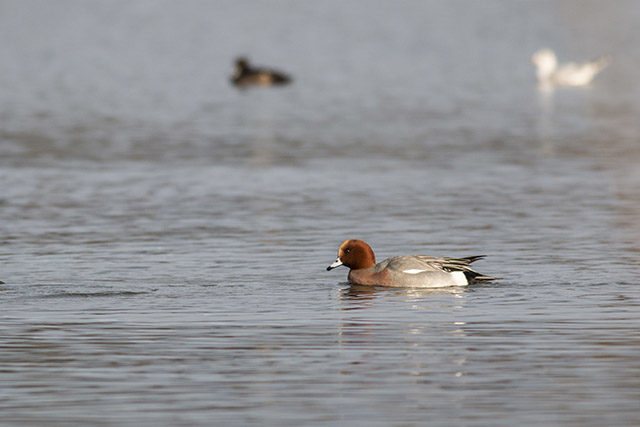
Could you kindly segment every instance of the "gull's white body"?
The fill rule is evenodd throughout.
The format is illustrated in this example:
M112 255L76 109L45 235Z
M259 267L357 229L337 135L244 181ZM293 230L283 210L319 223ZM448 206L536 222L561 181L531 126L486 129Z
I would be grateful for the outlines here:
M559 65L555 53L549 49L543 49L532 55L531 60L537 69L536 73L539 84L547 86L584 86L589 84L597 74L609 64L610 58L606 57L602 57L590 62L584 63L568 63Z

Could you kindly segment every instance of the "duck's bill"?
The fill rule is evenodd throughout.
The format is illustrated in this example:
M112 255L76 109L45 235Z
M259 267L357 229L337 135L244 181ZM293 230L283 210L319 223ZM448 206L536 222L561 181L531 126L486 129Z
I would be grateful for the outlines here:
M327 271L329 271L342 265L343 265L342 261L338 258L336 261L329 266L327 267Z

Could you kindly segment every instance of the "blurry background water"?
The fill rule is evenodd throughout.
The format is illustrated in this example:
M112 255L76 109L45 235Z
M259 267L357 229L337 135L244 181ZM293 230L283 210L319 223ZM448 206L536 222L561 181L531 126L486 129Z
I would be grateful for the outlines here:
M619 425L640 423L640 249L640 91L638 86L640 3L636 1L281 1L146 1L0 0L0 281L0 410L3 425L373 424L492 425L538 424ZM345 269L325 272L342 240L355 236L371 243L380 260L392 254L488 255L476 268L505 279L489 285L438 291L368 289L348 286ZM587 88L538 92L529 56L544 45L556 49L561 59L586 60L609 52L614 62ZM229 85L233 59L239 55L293 74L295 83L285 88L240 91Z

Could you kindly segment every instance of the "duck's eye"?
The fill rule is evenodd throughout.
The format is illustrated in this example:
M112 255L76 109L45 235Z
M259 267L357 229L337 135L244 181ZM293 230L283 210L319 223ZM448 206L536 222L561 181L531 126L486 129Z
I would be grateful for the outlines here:
M345 254L349 254L351 251L351 249L349 248L345 249L344 252Z

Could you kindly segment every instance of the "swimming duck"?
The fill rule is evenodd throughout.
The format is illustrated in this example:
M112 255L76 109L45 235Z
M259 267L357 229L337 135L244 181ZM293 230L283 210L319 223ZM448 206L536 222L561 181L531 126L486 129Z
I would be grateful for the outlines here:
M350 268L348 279L351 283L361 285L399 287L411 287L434 288L456 286L466 286L470 283L493 280L498 278L483 275L468 267L471 263L484 257L483 255L463 258L439 257L433 257L424 255L394 256L376 264L374 252L366 242L356 239L349 239L342 243L338 251L338 256L335 262L328 266L327 271L343 265Z
M231 80L232 84L240 87L253 86L262 86L283 85L288 84L292 81L291 77L284 73L266 68L255 68L251 66L246 58L241 57L236 59L235 64L235 68Z
M569 63L558 65L556 54L550 49L545 48L538 51L532 55L531 60L533 64L537 67L537 77L540 84L546 86L584 86L589 84L598 73L608 65L611 61L610 56L603 56L593 61L585 63Z

